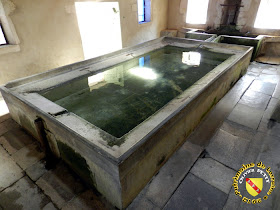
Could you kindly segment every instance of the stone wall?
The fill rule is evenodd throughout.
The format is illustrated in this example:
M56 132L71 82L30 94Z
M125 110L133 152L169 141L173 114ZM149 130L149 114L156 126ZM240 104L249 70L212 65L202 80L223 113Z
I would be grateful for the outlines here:
M189 27L194 28L205 29L209 28L214 29L219 27L223 20L223 15L225 8L220 6L220 4L224 4L228 1L224 0L209 0L208 15L206 24L200 25L187 24L185 20L186 20L186 15L188 0L169 0L168 23L168 29L178 29L182 27ZM260 4L260 0L242 0L241 3L244 6L240 8L239 15L237 21L237 27L240 31L245 33L249 31L253 33L265 34L272 35L280 35L280 30L256 29L254 26L255 21L258 9Z
M25 0L2 0L5 10L10 10L10 3L12 3L15 7L9 16L14 24L20 43L20 51L10 53L2 54L0 58L0 85L15 79L46 71L57 67L80 61L84 59L83 50L78 25L74 4L76 0L43 0L39 1ZM160 36L160 31L167 28L167 20L168 0L152 0L152 13L151 22L143 24L138 24L137 7L137 0L118 0L120 7L120 16L121 22L123 47L130 46L156 38Z

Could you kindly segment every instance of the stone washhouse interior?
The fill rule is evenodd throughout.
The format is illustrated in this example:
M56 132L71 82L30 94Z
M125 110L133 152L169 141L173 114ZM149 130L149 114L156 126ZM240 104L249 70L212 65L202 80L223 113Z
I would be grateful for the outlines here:
M198 210L202 209L225 210L253 209L280 210L280 0L274 0L46 0L38 1L24 0L0 0L0 210L52 210L56 209L69 210L83 209L106 210L122 209L135 210Z

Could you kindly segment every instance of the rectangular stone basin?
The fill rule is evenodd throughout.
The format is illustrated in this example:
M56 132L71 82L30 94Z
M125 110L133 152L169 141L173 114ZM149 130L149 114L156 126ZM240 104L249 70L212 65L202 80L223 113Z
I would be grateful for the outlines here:
M177 38L164 37L99 57L62 67L29 77L10 82L1 88L1 92L8 106L12 118L36 138L47 151L51 151L57 158L61 158L87 183L98 190L102 194L115 206L121 209L126 208L180 145L182 145L188 136L211 109L228 91L245 72L249 64L253 48L235 45L230 45Z
M280 36L264 36L262 43L257 56L256 61L262 62L265 63L280 65Z
M211 41L215 39L217 36L216 34L212 34L202 33L195 32L189 31L191 32L187 32L185 35L185 38L197 40L207 41Z
M260 35L254 38L252 37L238 36L234 36L220 35L222 36L218 36L216 39L212 40L217 43L235 44L238 45L250 46L254 48L252 56L251 61L255 60L256 57L258 53L264 36L262 35Z

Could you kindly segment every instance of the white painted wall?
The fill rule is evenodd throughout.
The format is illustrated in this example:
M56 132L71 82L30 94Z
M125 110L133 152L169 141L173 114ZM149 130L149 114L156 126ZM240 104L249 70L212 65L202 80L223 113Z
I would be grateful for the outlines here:
M9 10L9 2L16 7L10 15L20 41L20 51L6 54L0 56L0 85L12 80L48 70L61 66L80 61L84 59L82 44L75 8L75 0L42 0L38 1L30 0L2 0L4 4L4 8ZM160 37L160 31L167 28L167 20L168 0L152 0L152 22L138 25L137 8L137 0L121 0L115 1L111 0L108 2L119 2L120 10L120 17L123 47L130 46ZM103 33L97 27L96 29L97 33ZM78 1L83 3L83 0ZM99 20L102 21L102 16Z

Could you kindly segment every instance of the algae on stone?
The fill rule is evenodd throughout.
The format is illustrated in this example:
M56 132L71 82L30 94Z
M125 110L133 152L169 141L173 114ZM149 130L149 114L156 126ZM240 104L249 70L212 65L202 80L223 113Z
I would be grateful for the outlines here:
M230 54L217 53L203 48L188 48L190 49L168 46L144 55L130 60L106 70L100 80L86 88L82 88L78 91L54 101L54 102L84 119L115 137L120 138L158 111L169 102L191 86L214 68L231 56ZM196 66L188 65L182 62L182 54L189 51L195 51L201 54L200 65ZM55 89L49 90L47 94L42 96L48 97L51 93L55 94ZM110 146L117 145L121 142L112 142L108 142ZM136 75L132 71L138 71ZM86 81L83 77L82 81Z

